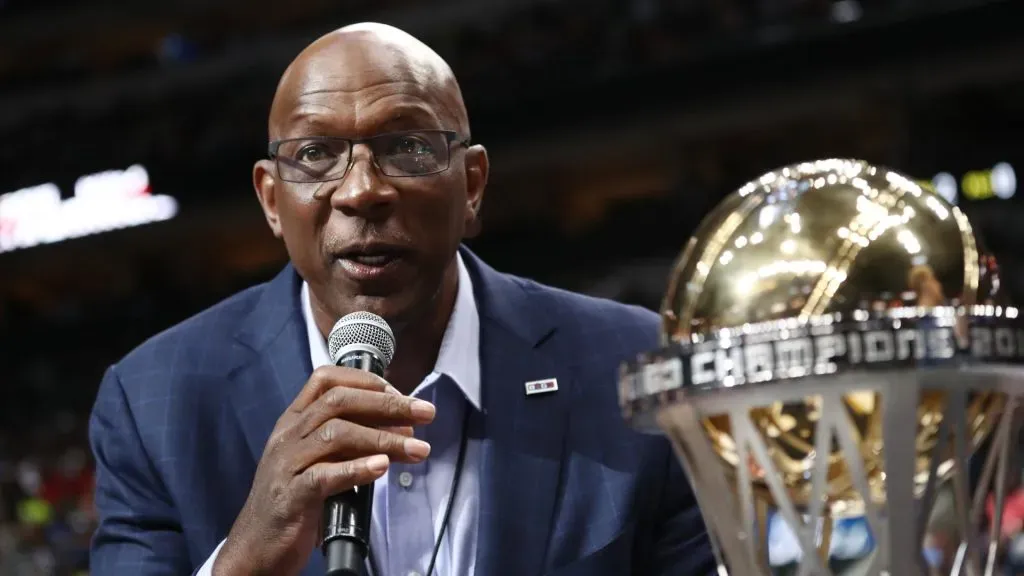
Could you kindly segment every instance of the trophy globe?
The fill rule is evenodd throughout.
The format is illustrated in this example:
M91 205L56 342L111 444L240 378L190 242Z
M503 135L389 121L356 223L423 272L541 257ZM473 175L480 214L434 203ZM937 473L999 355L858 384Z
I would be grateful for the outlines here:
M829 159L792 165L767 173L731 194L701 223L674 267L661 311L663 347L622 366L619 392L625 418L636 428L663 433L670 439L695 491L723 575L748 576L771 575L769 517L781 520L798 548L799 575L849 574L828 560L833 525L842 519L862 519L874 546L856 567L856 574L904 576L931 574L923 551L937 501L947 498L958 541L944 566L953 574L988 574L993 568L999 516L1006 493L1006 468L1016 447L1019 401L1024 392L1024 324L1004 294L995 260L984 249L966 216L955 206L901 174L857 160ZM989 497L995 498L995 519L990 523L983 513ZM969 478L968 461L982 462L980 478Z

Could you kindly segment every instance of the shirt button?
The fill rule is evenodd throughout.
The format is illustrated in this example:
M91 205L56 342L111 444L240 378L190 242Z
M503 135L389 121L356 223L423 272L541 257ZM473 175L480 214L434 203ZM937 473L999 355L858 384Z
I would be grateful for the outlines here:
M399 482L400 486L404 488L408 488L412 485L413 481L413 475L409 472L402 472L399 476ZM410 572L408 576L419 576L419 574L414 572Z

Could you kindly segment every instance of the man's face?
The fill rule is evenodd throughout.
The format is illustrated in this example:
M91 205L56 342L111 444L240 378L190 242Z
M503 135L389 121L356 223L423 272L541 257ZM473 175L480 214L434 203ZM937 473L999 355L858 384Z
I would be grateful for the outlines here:
M922 283L921 290L921 298L928 301L930 305L936 306L944 303L944 293L942 285L934 275L929 274Z
M273 161L259 161L254 172L255 184L271 229L284 240L293 265L310 286L316 304L334 319L357 310L371 311L396 324L416 319L432 307L446 274L454 274L453 257L461 240L473 231L487 175L486 153L479 147L466 148L457 142L468 137L460 98L433 74L412 62L399 50L350 42L328 47L304 61L298 60L283 80L272 111L271 133L274 140L313 137L363 138L403 131L426 130L455 130L456 141L448 145L449 169L427 176L392 177L383 174L368 144L356 145L350 150L351 164L344 177L323 182L301 183L283 181Z

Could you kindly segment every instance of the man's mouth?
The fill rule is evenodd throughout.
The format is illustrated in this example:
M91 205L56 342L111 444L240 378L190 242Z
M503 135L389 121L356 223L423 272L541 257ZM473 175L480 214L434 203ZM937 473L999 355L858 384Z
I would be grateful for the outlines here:
M355 247L345 250L338 254L338 259L347 275L357 280L371 280L388 276L397 271L402 263L408 257L409 251L395 246L373 244Z
M394 253L358 253L346 256L343 258L366 266L383 266L395 259L399 257Z

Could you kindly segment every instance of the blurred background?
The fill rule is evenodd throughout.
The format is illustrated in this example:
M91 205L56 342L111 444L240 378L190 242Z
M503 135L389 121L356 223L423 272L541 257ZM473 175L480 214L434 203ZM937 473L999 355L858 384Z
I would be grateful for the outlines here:
M93 523L90 458L85 440L86 418L104 369L143 340L242 288L273 277L287 257L267 229L251 188L251 165L266 152L266 117L279 74L302 46L326 31L364 19L395 24L422 38L451 63L465 93L476 141L490 148L493 171L484 211L484 234L469 245L494 267L562 287L657 308L670 265L701 217L725 194L778 165L831 156L856 157L903 171L930 185L969 214L996 255L1017 301L1024 303L1024 207L1016 177L1024 168L1024 2L1013 0L351 0L178 0L166 3L117 0L0 0L0 383L0 575L86 574L88 537Z

